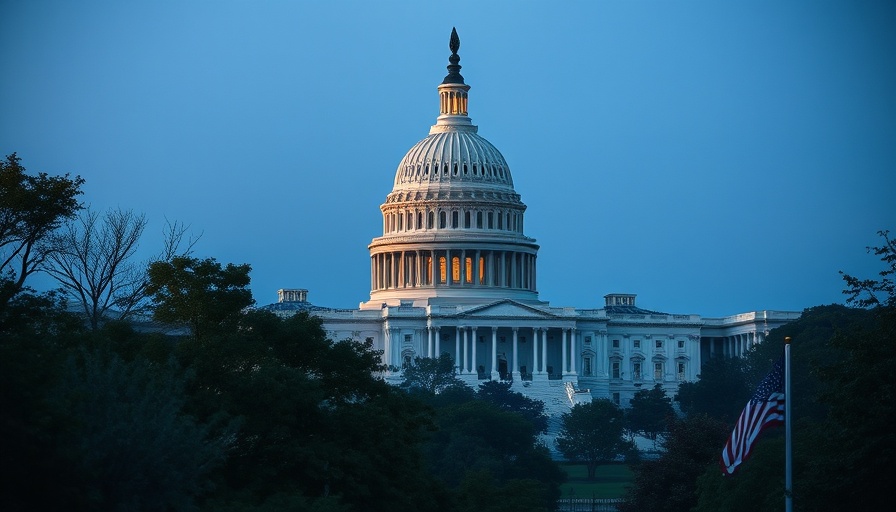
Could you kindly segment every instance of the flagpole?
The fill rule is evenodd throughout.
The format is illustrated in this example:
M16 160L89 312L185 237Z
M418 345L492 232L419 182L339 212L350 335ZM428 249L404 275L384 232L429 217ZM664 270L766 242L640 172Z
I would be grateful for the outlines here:
M790 358L791 346L791 338L786 336L784 340L785 366L785 415L784 419L785 427L785 512L792 512L792 469L791 428L792 424L791 407L793 401L791 391L791 362Z

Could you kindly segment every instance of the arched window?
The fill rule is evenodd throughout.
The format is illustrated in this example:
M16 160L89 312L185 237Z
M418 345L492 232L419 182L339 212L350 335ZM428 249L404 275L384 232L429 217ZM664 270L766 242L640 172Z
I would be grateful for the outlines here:
M485 284L485 257L480 256L479 261L479 284Z
M446 258L443 256L439 256L439 268L440 276L439 283L447 283L447 277Z
M489 211L487 214L487 228L490 229L494 229L493 218L494 217L493 212Z
M459 226L459 222L458 220L459 214L456 210L452 212L452 217L451 228L458 228Z
M403 228L404 214L399 212L398 217L398 225L397 230L402 232Z
M471 212L469 211L465 211L464 214L464 227L468 229L471 227Z
M461 269L460 264L460 257L454 256L451 261L452 267L452 282L459 283L460 281L460 273Z
M473 284L473 275L474 277L472 265L473 259L468 256L465 260L465 282L469 284Z
M477 223L476 227L481 230L483 226L483 216L481 211L476 212L476 220L477 218L476 225Z
M425 278L426 284L432 284L433 279L432 270L432 265L433 261L431 256L427 256L425 259L425 263L426 267L425 272Z
M428 229L432 229L434 226L434 212L429 210L428 214L427 227Z
M416 229L421 229L423 226L423 213L418 211L417 216Z
M498 215L497 229L501 230L505 229L503 227L503 221L504 217L503 213L499 212Z
M444 229L446 227L447 215L445 211L440 211L439 214L439 227L440 229Z

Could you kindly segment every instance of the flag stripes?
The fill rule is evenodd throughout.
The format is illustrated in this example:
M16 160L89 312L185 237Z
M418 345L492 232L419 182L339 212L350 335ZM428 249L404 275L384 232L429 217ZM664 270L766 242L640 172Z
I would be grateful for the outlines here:
M784 360L783 355L775 364L772 370L763 380L741 414L723 450L720 460L722 470L724 475L733 475L737 469L750 455L752 448L758 437L766 428L784 424L785 399L784 392Z

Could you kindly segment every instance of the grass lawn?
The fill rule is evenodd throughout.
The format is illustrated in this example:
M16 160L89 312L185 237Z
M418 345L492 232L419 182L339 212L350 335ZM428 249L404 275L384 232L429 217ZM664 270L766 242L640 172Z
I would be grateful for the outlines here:
M562 497L566 498L570 497L621 498L633 481L634 476L628 465L622 464L610 464L598 466L595 475L595 480L587 481L587 467L583 464L564 463L560 466L566 473L568 478L566 482L561 485Z

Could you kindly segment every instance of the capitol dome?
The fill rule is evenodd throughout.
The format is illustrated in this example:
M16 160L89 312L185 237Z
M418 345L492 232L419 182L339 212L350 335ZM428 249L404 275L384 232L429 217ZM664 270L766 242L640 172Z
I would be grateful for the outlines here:
M460 72L459 39L454 29L451 35L448 74L438 87L440 113L428 136L415 144L400 161L393 180L393 188L380 208L383 216L383 235L374 239L368 247L371 255L371 299L361 308L371 308L410 302L418 306L436 304L445 299L453 303L475 303L507 298L525 302L538 302L535 284L535 263L538 247L533 239L523 235L523 218L526 207L514 189L510 168L500 151L480 134L468 115L468 86Z

